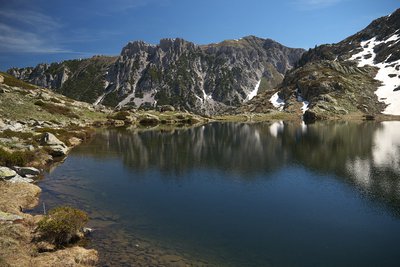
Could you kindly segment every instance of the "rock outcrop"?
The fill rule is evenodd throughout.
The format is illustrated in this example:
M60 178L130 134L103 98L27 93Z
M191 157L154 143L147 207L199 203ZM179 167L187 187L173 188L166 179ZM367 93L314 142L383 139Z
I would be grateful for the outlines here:
M69 149L68 148L65 144L52 134L50 133L44 133L41 139L41 145L45 146L49 151L51 155L57 157L61 156L65 156L68 152Z

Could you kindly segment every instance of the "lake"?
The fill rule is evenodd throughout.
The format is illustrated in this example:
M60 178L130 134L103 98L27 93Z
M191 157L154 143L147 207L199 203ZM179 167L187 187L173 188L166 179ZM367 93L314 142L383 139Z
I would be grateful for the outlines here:
M330 122L307 125L296 123L275 122L271 123L213 123L193 128L164 131L148 129L100 129L92 140L75 148L62 165L49 172L39 184L43 191L41 199L48 209L65 203L88 211L91 218L89 225L95 229L86 246L100 251L100 266L183 266L187 265L200 266L400 266L399 244L400 236L400 122ZM35 210L40 213L42 204Z

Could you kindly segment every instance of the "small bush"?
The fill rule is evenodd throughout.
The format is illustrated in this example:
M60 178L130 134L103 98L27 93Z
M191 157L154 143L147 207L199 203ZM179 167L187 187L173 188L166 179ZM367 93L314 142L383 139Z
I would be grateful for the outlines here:
M89 219L87 213L81 210L77 209L67 206L62 206L54 209L50 210L48 215L47 215L38 223L38 227L37 229L41 235L43 239L59 247L63 245L68 244L78 239L78 235L80 230L85 226Z
M9 152L5 150L2 148L0 148L0 165L9 167L16 166L24 166L28 163L34 160L35 156L34 152L30 151L21 151Z
M34 103L34 104L41 107L42 108L52 114L58 114L66 116L66 117L79 119L79 117L77 114L73 113L71 109L67 107L63 106L45 102L40 100L39 100Z
M5 138L9 138L16 137L25 140L25 139L29 139L33 137L34 135L33 133L29 132L16 132L9 129L3 130L5 131L0 132L0 137Z

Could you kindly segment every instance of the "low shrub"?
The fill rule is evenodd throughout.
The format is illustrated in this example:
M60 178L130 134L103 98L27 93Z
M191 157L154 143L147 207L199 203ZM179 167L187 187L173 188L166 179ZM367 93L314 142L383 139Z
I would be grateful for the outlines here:
M131 115L130 114L128 111L120 111L115 113L114 113L109 116L110 119L119 120L124 120Z
M41 236L41 238L59 247L70 243L78 239L79 239L79 231L85 226L89 219L87 213L81 210L68 206L62 206L50 210L48 214L38 223L38 227L37 229Z
M29 139L33 137L34 135L33 133L29 132L19 132L13 131L9 129L3 130L5 131L0 132L0 137L5 138L9 138L16 137L25 140L25 139Z
M30 151L17 151L11 152L7 151L2 148L0 148L0 166L5 166L9 167L16 166L24 166L28 163L34 160L35 156L34 152Z
M79 116L76 114L69 108L65 106L58 105L42 101L43 100L39 100L34 103L34 104L41 107L42 108L52 114L58 114L66 116L66 117L79 119Z

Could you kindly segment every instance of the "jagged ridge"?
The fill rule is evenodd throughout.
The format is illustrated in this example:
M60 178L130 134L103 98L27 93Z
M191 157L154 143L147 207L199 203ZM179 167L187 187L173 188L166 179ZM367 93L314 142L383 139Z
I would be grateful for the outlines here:
M119 57L115 58L98 57L79 61L66 61L61 63L48 65L39 65L35 68L11 69L7 72L18 78L35 84L53 89L73 98L93 103L119 107L128 106L138 107L170 104L177 107L200 113L211 114L216 113L228 106L237 106L249 100L260 91L271 90L283 80L284 75L299 59L304 50L288 48L272 40L249 36L238 40L228 40L217 44L197 45L179 38L175 39L162 39L158 45L152 45L139 41L131 42L123 48Z

